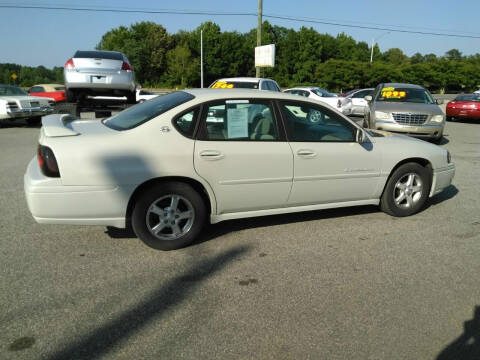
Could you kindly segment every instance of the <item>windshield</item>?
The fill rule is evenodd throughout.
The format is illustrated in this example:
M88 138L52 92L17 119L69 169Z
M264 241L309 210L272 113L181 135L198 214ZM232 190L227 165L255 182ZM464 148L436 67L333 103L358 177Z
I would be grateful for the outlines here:
M317 89L311 89L312 92L317 95L321 97L334 97L334 95L325 90L320 88L315 88Z
M259 81L254 82L238 81L225 81L221 80L213 83L210 87L210 88L227 89L233 88L254 89L258 89L259 87Z
M180 91L157 97L149 101L131 107L107 119L103 120L104 125L116 130L128 130L140 125L157 116L175 107L193 99L195 97L187 92Z
M12 86L0 86L0 96L8 96L29 95L27 92L22 89L18 87Z
M404 88L384 87L379 93L375 101L396 102L404 102L415 103L430 104L434 104L434 101L432 97L429 92L424 89L418 88Z
M455 98L455 101L480 101L480 95L476 94L471 94L473 95L460 95Z

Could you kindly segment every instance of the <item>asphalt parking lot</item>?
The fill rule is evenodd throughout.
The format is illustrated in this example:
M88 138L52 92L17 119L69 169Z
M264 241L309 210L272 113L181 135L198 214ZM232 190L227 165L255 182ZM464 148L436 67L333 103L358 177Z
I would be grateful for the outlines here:
M0 325L0 359L413 359L480 359L480 122L448 122L442 146L448 148L457 167L453 185L432 199L424 211L409 218L393 218L372 207L359 207L230 221L210 226L200 240L188 248L170 252L152 251L127 232L102 227L37 225L29 214L23 194L23 173L36 148L39 129L20 124L3 123L0 129Z

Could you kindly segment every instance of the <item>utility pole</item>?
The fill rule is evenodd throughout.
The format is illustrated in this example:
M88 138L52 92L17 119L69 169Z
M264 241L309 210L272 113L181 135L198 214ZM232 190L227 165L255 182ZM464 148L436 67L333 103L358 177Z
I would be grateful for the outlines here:
M373 56L374 46L377 41L382 37L391 33L390 31L381 35L376 38L372 38L371 55L370 59L370 63L374 62L373 61Z
M203 30L201 30L201 62L201 88L205 87L204 86L203 77Z
M261 46L262 28L262 9L263 5L262 4L262 0L258 0L258 15L257 34L257 46ZM256 69L256 77L260 77L261 75L261 68L257 66Z

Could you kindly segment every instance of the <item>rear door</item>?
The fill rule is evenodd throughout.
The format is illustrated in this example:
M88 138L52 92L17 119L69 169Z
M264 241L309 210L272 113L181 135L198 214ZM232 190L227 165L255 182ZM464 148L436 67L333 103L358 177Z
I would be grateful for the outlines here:
M291 188L293 175L293 157L291 149L285 138L284 131L277 119L273 104L270 100L246 99L233 99L208 103L203 106L199 131L195 144L194 159L195 171L210 184L214 191L217 203L217 214L275 208L285 206Z

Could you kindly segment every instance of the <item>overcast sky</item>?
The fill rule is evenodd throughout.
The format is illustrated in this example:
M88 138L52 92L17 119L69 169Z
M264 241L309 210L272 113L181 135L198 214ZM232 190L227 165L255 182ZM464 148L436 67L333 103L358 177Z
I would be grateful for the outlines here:
M121 25L127 26L139 21L152 21L164 26L171 34L181 29L192 30L205 21L212 21L220 25L222 30L246 32L257 26L256 16L171 15L173 14L137 14L51 10L0 8L0 63L15 63L32 66L43 65L47 67L60 66L79 49L93 49L105 32ZM480 36L480 0L474 0L402 0L335 1L309 0L281 1L263 0L263 10L264 14L315 18L315 19L354 25L380 27L394 27L398 29ZM402 49L408 57L417 52L441 55L455 47L465 54L480 53L480 39L443 37L372 30L271 19L264 19L276 25L297 29L302 26L312 27L319 32L334 35L344 32L359 41L366 41L370 44L373 38L381 37L378 42L382 51L395 47ZM39 0L35 1L15 0L0 0L0 5L43 5L77 7L154 9L194 10L224 12L242 12L257 13L258 0L231 1L227 0L189 0L167 1L144 0L135 2L122 0Z

